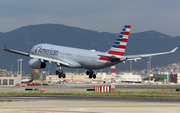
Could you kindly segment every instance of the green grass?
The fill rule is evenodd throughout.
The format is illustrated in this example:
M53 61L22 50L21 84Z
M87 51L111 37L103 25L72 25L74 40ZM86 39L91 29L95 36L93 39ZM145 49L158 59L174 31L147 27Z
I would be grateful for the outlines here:
M12 100L0 100L0 102L12 102Z
M165 85L167 84L159 85L140 85L130 84L118 85L118 84L114 87L122 89L129 89L127 88L132 89L180 89L180 85ZM92 86L80 87L72 87L75 88L94 88L93 84ZM101 86L111 86L108 84L109 85L104 84Z
M121 97L173 97L180 98L180 92L170 91L117 91L113 93L112 92L108 93L91 92L88 92L84 91L86 92L73 91L67 92L67 91L65 92L61 91L49 92L33 91L20 91L22 92L18 91L20 92L0 92L0 95L13 95L30 96L104 96Z
M50 84L48 85L43 85L46 86L66 86L63 84Z
M135 85L131 84L133 85L116 85L116 88L126 88L139 89L180 89L180 85Z

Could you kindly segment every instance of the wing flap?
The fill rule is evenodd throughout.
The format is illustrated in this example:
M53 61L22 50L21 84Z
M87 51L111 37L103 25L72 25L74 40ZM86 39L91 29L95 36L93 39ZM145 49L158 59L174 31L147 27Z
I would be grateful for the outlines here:
M51 63L55 63L59 65L62 64L67 66L71 66L70 65L69 63L64 61L51 58L40 56L30 54L31 59L32 58L41 60L42 62L46 61Z

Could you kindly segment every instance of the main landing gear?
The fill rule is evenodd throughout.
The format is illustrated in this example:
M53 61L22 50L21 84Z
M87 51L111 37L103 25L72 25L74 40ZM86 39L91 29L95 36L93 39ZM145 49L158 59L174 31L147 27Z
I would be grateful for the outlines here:
M93 76L94 80L96 78L96 74L94 74L92 70L87 70L86 73L86 75L89 75L89 77L91 80Z
M61 77L64 78L66 77L65 73L64 75L62 70L61 69L61 68L60 66L58 70L56 70L56 76L57 74L60 79Z

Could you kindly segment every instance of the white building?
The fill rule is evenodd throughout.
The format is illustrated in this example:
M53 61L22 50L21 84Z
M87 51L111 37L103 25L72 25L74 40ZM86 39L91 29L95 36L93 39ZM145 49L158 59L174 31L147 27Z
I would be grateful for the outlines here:
M177 76L177 83L180 84L180 73L178 73Z
M93 81L94 82L101 82L106 81L106 83L110 83L111 79L111 74L108 74L104 72L102 73L97 73L96 75L96 79L89 79L89 75L88 77L85 73L74 74L76 73L66 73L66 77L67 78L63 79L69 82L85 82L89 80ZM130 82L137 83L142 82L142 78L141 75L134 75L131 73L124 73L121 75L117 74L115 77L117 83L124 82ZM46 76L46 81L60 80L62 79L59 79L57 75L48 75L50 76Z
M3 68L0 68L0 77L6 77L7 75L7 69Z
M141 83L142 82L142 78L141 75L134 75L131 73L124 73L121 75L116 75L116 81L121 82L128 82L133 83L131 82L136 83Z

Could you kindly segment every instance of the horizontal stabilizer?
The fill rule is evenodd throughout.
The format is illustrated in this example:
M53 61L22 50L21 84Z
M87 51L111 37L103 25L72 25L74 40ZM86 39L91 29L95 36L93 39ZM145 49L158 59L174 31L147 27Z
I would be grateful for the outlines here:
M110 59L111 62L114 62L119 60L120 58L120 61L125 61L126 59L126 57L122 56L114 55L108 54L104 53L106 54L97 55L103 57Z

